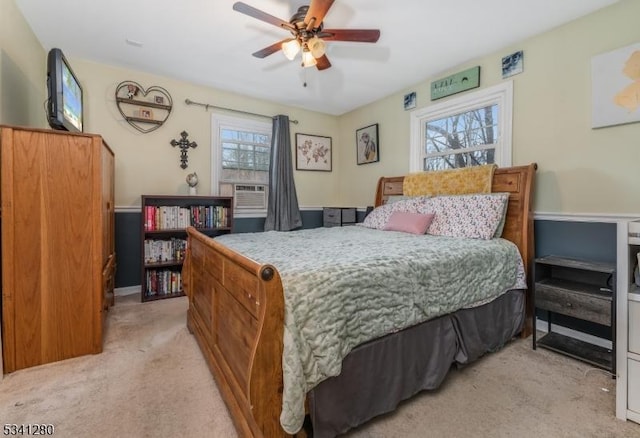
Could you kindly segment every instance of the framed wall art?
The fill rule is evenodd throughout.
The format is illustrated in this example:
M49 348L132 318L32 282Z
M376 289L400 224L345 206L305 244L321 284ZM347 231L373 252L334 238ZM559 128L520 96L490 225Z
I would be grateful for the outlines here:
M323 171L332 171L332 150L331 137L313 135L296 133L296 170Z
M380 157L379 151L378 128L378 123L356 130L357 165L378 162Z
M523 52L522 50L516 52L502 58L502 78L504 79L523 72L524 61Z
M404 95L404 110L407 110L412 109L416 107L416 104L417 96L415 91Z
M640 42L595 56L591 59L592 79L592 128L599 128L636 122L640 122Z

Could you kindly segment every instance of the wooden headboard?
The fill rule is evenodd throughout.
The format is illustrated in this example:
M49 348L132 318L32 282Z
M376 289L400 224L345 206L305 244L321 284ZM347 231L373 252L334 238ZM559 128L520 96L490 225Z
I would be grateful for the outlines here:
M528 287L531 292L532 267L534 247L533 212L533 198L534 176L537 169L537 164L533 163L525 166L498 168L494 171L492 186L492 192L509 192L510 194L505 226L502 237L515 243L519 249L526 269ZM378 182L375 200L375 207L384 204L390 195L403 195L403 186L404 176L398 177L381 177ZM528 335L531 330L532 315L531 300L528 298L527 313L527 322L523 335Z

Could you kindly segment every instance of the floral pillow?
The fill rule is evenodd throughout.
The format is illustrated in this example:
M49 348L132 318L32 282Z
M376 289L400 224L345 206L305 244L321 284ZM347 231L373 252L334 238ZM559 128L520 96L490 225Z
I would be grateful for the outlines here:
M420 213L424 213L426 208L426 202L430 197L419 196L397 201L389 204L389 203L377 207L367 215L362 223L357 224L366 227L381 230L383 230L390 218L392 213L398 211L403 212Z
M505 214L509 197L509 193L493 193L489 194L479 194L452 196L437 196L429 199L427 210L436 214L428 230L427 234L456 237L463 237L483 239L489 239L493 238Z
M355 224L369 228L378 229L380 230L384 228L390 216L393 211L393 204L385 204L380 206L373 209L365 218L362 223Z

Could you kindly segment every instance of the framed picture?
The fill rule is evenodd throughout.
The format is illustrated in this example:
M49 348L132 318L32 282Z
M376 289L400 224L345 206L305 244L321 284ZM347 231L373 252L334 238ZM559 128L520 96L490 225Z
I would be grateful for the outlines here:
M296 133L296 170L325 171L332 171L332 152L331 137L327 137L300 133Z
M356 130L357 161L357 165L371 163L380 161L379 160L378 123Z
M404 96L404 110L407 110L412 109L416 107L416 92L412 92L405 95Z
M140 108L134 111L134 117L140 118L143 119L152 119L153 117L153 112L151 109L147 108Z
M592 128L598 128L640 122L640 42L592 57L591 58L592 103Z
M502 58L502 78L504 79L509 77L523 72L523 51L519 51Z
M128 84L127 87L127 98L132 99L136 96L138 95L139 90L137 86L132 84Z

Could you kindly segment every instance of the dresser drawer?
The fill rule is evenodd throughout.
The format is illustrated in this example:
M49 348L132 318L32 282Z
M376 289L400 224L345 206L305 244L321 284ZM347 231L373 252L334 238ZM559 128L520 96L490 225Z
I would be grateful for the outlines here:
M611 306L612 302L610 297L569 290L558 286L556 283L542 281L535 284L535 307L554 312L608 326L611 326Z
M335 208L323 208L323 222L326 224L336 224L340 225L342 222L342 218L341 209Z

